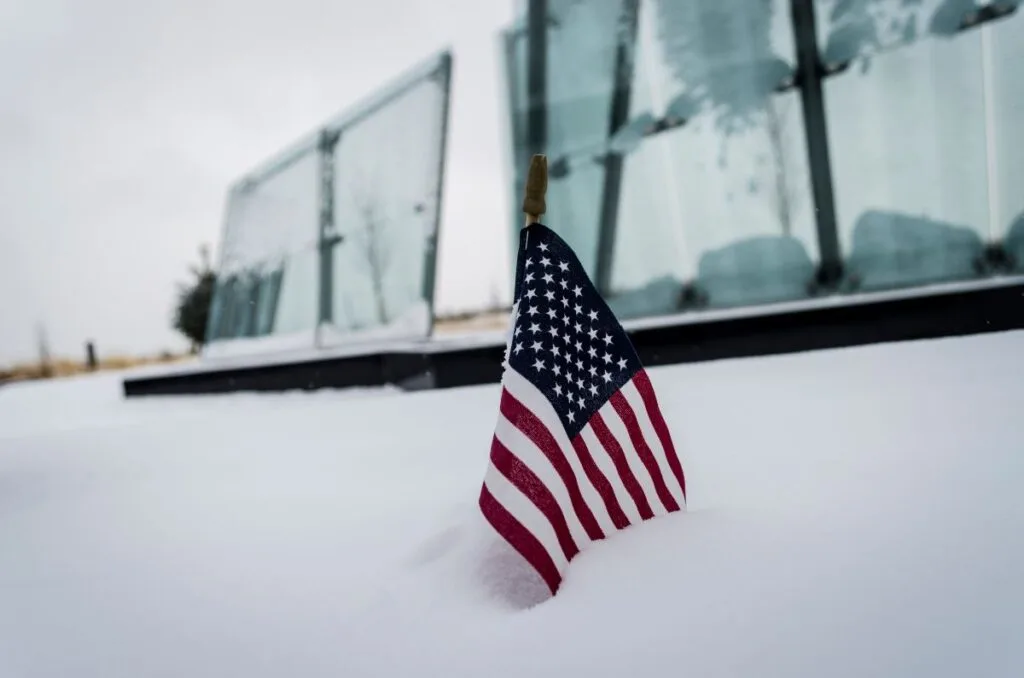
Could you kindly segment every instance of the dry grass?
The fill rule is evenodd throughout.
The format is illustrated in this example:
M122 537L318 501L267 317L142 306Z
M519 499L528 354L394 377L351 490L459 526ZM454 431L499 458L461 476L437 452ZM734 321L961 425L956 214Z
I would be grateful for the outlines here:
M509 309L470 313L444 317L440 316L435 319L435 333L442 334L453 332L459 333L472 331L503 330L507 329L509 320Z
M57 358L50 361L48 365L38 362L18 363L8 367L0 367L0 383L72 376L91 372L84 361L62 358ZM118 370L153 364L165 364L179 361L189 357L187 354L174 354L166 352L155 356L111 356L100 360L95 371Z

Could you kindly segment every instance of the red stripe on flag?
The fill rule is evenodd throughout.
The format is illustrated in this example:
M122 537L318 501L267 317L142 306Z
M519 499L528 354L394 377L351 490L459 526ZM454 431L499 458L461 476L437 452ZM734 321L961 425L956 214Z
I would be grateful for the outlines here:
M533 471L501 443L495 436L492 441L491 454L492 464L541 511L552 525L567 560L571 560L580 550L571 535L564 515L555 498Z
M679 511L679 506L675 499L671 496L660 468L644 437L635 413L621 391L616 391L610 398L611 404L623 422L633 446L652 479L658 496L665 508L669 511Z
M604 502L607 511L615 527L620 530L624 529L630 524L619 503L607 478L596 464L590 452L581 436L577 435L571 442L580 460L586 474Z
M667 426L661 413L653 387L645 370L641 369L636 373L632 379L643 401L649 418L658 436L670 467L679 482L685 501L686 495L686 488L684 472L676 452Z
M627 490L632 497L642 519L647 520L654 516L646 497L636 478L628 464L623 450L603 420L601 414L597 411L588 423L592 428L598 440L608 453Z
M503 390L500 406L501 414L534 443L550 461L566 486L574 509L588 536L593 540L604 539L604 534L583 497L576 477L557 442L543 423L528 409L506 390Z
M537 571L554 594L560 585L561 577L554 563L545 549L538 539L493 497L485 484L482 489L479 502L482 513L495 530Z
M684 473L679 459L677 455L667 426L661 413L653 387L645 370L640 369L632 379L643 401L651 422L659 438L666 455L668 463L679 483L685 500L686 496L686 486Z

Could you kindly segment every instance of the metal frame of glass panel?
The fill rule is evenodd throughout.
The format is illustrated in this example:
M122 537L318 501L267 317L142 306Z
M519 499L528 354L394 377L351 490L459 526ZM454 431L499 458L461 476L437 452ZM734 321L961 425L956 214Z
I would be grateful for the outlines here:
M856 54L836 59L829 46L818 45L819 20L814 9L819 0L788 0L789 20L792 26L796 62L791 74L780 81L774 92L797 91L802 112L818 259L815 286L822 292L839 290L845 274L835 202L835 192L824 87L825 80L847 71ZM556 0L519 0L518 9L525 17L525 31L505 33L504 39L513 131L516 195L520 195L526 164L522 157L534 153L548 153L554 180L565 158L551 152L552 137L549 116L552 98L550 78L552 31L561 27L552 6L564 8L588 2L604 2L608 0L577 0L573 3ZM613 151L612 139L628 125L632 56L637 38L636 22L639 0L618 0L622 29L616 37L615 63L607 78L612 84L607 116L608 128L601 194L591 197L601 205L597 234L596 255L588 267L600 291L607 296L611 291L611 272L616 246L619 193L624 153ZM906 24L902 38L884 46L886 50L897 50L918 40L954 36L1015 14L1021 0L1002 0L985 4L959 0L933 0L937 5L926 35L918 37L912 22ZM687 123L686 119L645 120L644 138L670 131ZM1000 262L1012 258L1003 255L998 244L990 243L984 255L1000 271ZM855 5L882 4L882 0L863 0L859 3L842 2L843 12ZM902 3L912 9L921 2ZM513 222L513 231L518 230L518 219ZM517 47L516 40L525 41L525 45Z
M252 269L253 262L243 261L230 248L233 231L240 227L232 222L232 201L261 187L304 162L315 161L315 179L308 184L308 193L315 202L315 223L309 223L308 238L316 252L315 317L309 328L315 331L315 344L322 345L321 326L334 320L336 280L334 251L346 238L337 228L336 179L338 162L359 162L344 155L342 140L360 125L425 83L435 83L440 92L436 151L437 166L429 170L431 183L436 185L428 201L431 213L422 216L432 221L424 245L420 290L428 315L427 335L432 331L436 271L437 243L440 232L442 197L449 115L452 55L446 50L411 70L370 99L328 122L232 185L222 229L222 248L218 282L213 299L207 333L207 342L243 337L256 337L269 334L279 313L282 289L289 281L287 267L277 259L256 263L259 270ZM428 205L417 203L416 208L420 211ZM287 224L274 224L286 229Z

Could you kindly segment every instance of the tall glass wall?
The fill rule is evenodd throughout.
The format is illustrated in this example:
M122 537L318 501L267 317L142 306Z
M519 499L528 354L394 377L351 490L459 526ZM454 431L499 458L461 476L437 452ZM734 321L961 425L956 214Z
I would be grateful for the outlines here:
M1017 1L986 4L963 0L521 0L522 24L505 35L518 193L530 153L546 152L551 167L546 222L580 251L582 262L620 313L635 317L693 308L728 307L999 275L1024 270L1024 194L1014 190L1024 179L1024 83L1013 71L1024 59L1024 13L1016 12Z
M207 355L331 345L359 339L426 336L431 331L437 239L452 59L447 53L427 62L359 108L332 121L274 161L236 183L229 193L217 283L209 322Z

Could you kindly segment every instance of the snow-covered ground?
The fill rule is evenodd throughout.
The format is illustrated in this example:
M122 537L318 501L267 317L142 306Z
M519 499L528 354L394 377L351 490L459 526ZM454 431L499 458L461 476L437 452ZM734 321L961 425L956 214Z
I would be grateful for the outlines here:
M591 548L572 563L559 596L530 608L537 585L504 546L489 538L475 507L498 403L496 386L405 394L392 390L122 401L117 376L0 387L0 677L241 676L692 676L696 677L947 676L1020 677L1024 666L1024 332L655 369L651 373L686 467L691 510L629 530Z

